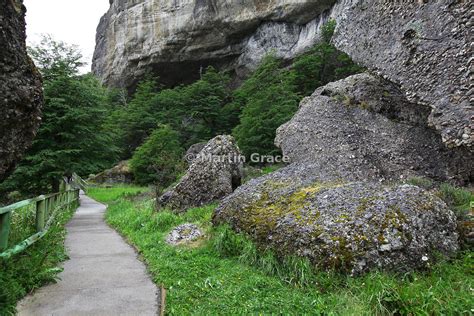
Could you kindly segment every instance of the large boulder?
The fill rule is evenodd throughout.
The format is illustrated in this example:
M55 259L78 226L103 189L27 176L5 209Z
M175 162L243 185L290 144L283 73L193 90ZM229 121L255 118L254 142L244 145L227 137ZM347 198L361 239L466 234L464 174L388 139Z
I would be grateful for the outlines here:
M474 154L465 148L449 149L445 147L438 132L427 124L430 108L409 102L399 88L392 83L376 76L364 73L352 76L317 89L312 96L303 100L297 113L290 121L279 128L277 132L276 143L293 162L313 164L319 166L313 171L327 180L348 180L352 181L369 180L397 180L415 177L426 177L441 181L451 181L461 183L469 183L474 177Z
M206 146L201 150L198 156L192 163L183 178L172 189L161 196L158 200L159 206L171 208L174 211L181 212L191 207L197 207L220 199L230 194L241 184L243 163L241 154L232 136L221 135L216 137L208 142Z
M290 165L271 174L249 181L223 200L214 213L213 224L228 224L237 231L246 233L264 248L268 247L281 256L293 255L307 257L315 264L327 268L337 268L356 275L373 269L396 270L410 270L424 267L432 263L437 253L451 255L459 248L456 217L443 201L433 194L415 186L396 184L399 180L417 176L428 177L445 181L469 182L472 178L472 153L465 149L450 150L443 145L440 135L426 124L430 109L408 101L398 87L390 82L370 74L359 74L327 85L316 90L312 96L303 100L296 115L277 130L276 143L291 160Z
M270 249L280 256L299 256L309 258L312 263L322 268L333 268L353 274L358 274L374 269L405 271L425 267L434 262L437 254L452 255L458 248L458 236L456 230L456 218L443 201L419 187L407 185L384 186L373 183L364 183L320 182L308 164L294 164L271 174L251 181L239 188L231 195L225 198L215 212L213 219L213 224L227 224L237 231L246 233L264 249Z
M134 180L134 176L130 168L128 161L121 161L115 166L89 178L88 181L90 181L99 184L131 184Z
M43 101L42 83L40 74L27 54L26 48L25 19L25 8L20 0L1 1L0 8L0 110L1 115L0 124L0 183L12 171L15 165L20 159L25 150L31 145L41 121L41 108Z

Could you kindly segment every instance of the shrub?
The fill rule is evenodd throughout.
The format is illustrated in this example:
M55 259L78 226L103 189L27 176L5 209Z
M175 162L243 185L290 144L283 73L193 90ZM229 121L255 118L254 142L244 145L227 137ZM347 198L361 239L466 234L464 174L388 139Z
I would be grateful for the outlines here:
M179 141L179 134L167 125L161 125L153 132L143 145L136 150L130 162L130 166L135 177L136 182L140 184L147 184L154 183L161 187L165 187L171 184L182 169L182 158L183 150Z

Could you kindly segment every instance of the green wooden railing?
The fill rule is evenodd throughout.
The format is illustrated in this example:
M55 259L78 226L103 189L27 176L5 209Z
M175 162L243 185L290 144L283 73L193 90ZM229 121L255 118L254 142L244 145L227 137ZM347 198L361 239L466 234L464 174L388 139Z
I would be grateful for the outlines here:
M72 185L82 190L86 193L87 193L87 188L89 185L88 183L75 173L73 173L72 176Z
M76 174L73 174L71 183L61 185L61 192L47 195L43 195L30 199L18 202L8 206L0 207L0 258L7 259L23 251L46 235L58 212L63 211L72 207L76 208L79 204L79 196L80 190L86 191L87 183ZM12 240L17 244L11 245L11 241L12 233L16 232L12 225L13 219L20 226L35 226L29 227L32 234L27 238L23 240ZM20 234L18 237L24 238Z

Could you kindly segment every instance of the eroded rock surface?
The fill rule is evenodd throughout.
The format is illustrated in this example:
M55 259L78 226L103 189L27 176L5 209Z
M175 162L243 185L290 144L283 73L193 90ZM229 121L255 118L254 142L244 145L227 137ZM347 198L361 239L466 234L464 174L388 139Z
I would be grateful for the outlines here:
M316 172L328 180L361 181L399 180L414 177L426 177L442 181L452 181L460 183L469 183L474 177L474 156L471 151L461 149L453 150L446 148L436 130L427 126L427 119L431 109L407 101L400 89L390 82L369 74L359 74L327 85L316 90L312 96L303 100L297 113L290 121L277 130L276 144L294 162L318 165Z
M31 60L27 54L25 41L26 37L25 30L25 8L20 0L7 0L0 3L0 111L1 115L0 124L0 182L13 170L16 163L20 160L23 153L30 145L35 136L41 120L41 109L43 98L41 76Z
M199 154L204 148L207 144L206 142L200 142L202 143L197 143L190 146L188 150L186 152L184 158L185 162L189 164L189 165L197 158Z
M177 212L184 211L188 208L193 207L197 207L220 199L230 194L241 184L243 164L239 158L241 154L232 136L221 135L216 137L207 143L198 156L192 163L186 173L177 185L158 199L158 204L164 207L168 207Z
M472 47L474 18L474 2L446 0L438 1L385 1L381 0L371 1L360 0L356 1L339 1L336 17L338 24L334 40L336 46L350 55L353 60L377 72L393 82L400 85L411 101L432 107L428 122L437 129L448 147L464 146L474 152L474 116L473 55Z
M335 268L355 274L359 274L374 269L405 271L424 267L432 263L437 253L449 255L458 250L458 236L456 230L456 217L442 200L418 187L406 185L392 186L384 186L372 183L320 183L313 173L306 170L312 166L295 164L272 174L253 180L239 188L222 202L215 212L213 220L214 224L228 224L238 232L245 232L262 247L271 249L281 256L295 255L309 258L315 264L324 268Z
M408 270L420 268L432 263L436 253L451 255L459 248L456 217L446 204L435 195L416 186L387 184L415 176L429 177L439 180L469 181L472 177L472 154L466 150L450 150L444 146L437 131L426 124L430 109L408 101L395 84L365 72L318 88L313 95L303 100L297 113L292 119L278 129L276 143L292 161L290 165L271 174L249 181L223 200L215 212L213 220L215 224L229 224L235 230L246 233L263 247L269 247L282 256L294 255L308 257L313 263L328 268L337 268L356 275L373 269Z

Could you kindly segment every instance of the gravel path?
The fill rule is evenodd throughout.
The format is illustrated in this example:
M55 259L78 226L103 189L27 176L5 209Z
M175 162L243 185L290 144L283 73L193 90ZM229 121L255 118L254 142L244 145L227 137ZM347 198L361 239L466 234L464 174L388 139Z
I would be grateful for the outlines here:
M158 290L147 273L145 266L138 258L135 250L123 240L120 235L108 226L104 220L104 214L106 207L84 195L81 195L81 205L67 227L66 245L70 258L64 265L64 270L59 276L61 280L57 283L43 287L32 295L27 297L18 304L19 315L144 315L157 315L159 310L158 301Z

